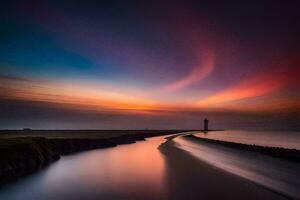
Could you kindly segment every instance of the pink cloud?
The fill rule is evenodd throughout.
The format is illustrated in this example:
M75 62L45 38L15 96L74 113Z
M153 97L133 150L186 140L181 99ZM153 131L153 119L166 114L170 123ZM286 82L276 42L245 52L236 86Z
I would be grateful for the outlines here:
M215 56L213 52L209 50L208 49L205 53L200 56L201 58L198 65L194 68L185 76L179 80L176 81L165 86L164 89L165 91L172 92L186 87L190 85L200 81L207 77L213 70L215 61Z

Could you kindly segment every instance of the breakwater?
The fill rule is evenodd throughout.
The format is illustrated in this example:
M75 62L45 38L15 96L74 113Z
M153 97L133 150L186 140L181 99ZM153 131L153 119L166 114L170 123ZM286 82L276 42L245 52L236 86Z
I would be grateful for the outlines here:
M192 135L186 135L188 136L184 136L184 137L201 142L216 144L240 150L255 152L259 153L278 158L290 161L296 162L300 162L300 151L296 149L290 149L278 147L271 147L255 145L245 144L232 142L217 140L213 139L203 138Z

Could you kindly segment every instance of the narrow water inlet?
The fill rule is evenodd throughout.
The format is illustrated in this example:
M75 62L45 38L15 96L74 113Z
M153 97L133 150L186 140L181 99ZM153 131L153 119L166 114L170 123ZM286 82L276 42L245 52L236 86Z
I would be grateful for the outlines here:
M63 199L95 199L99 198L110 199L154 199L163 199L166 195L166 189L164 183L165 164L163 156L157 149L160 144L164 141L165 136L151 138L134 144L121 145L113 148L92 150L62 157L60 160L54 163L47 168L39 172L10 185L6 186L0 190L0 199L12 200L27 199L36 199L43 200L54 199L58 200Z

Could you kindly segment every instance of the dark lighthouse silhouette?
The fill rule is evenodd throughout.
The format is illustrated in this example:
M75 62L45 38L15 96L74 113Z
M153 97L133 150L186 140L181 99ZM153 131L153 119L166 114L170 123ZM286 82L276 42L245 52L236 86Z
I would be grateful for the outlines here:
M203 130L206 132L209 130L208 127L209 120L206 118L204 120L204 126Z

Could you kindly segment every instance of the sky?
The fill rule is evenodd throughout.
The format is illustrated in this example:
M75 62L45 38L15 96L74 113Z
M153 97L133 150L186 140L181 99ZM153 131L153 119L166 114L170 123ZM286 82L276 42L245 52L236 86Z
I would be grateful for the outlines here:
M20 128L27 127L43 129L194 129L201 128L203 118L208 117L213 128L234 129L246 128L277 129L300 129L300 56L299 2L278 0L228 1L172 1L166 0L124 1L120 0L100 1L55 1L30 0L8 1L0 2L0 128Z

